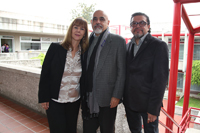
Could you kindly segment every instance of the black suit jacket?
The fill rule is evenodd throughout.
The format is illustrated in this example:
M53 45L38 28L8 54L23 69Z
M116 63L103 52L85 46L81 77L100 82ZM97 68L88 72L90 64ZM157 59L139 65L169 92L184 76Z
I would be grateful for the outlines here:
M127 65L126 80L124 96L124 105L134 111L143 112L147 112L154 115L159 115L160 109L162 105L162 101L164 93L168 80L169 67L168 62L169 64L168 53L168 47L166 43L148 34L142 44L140 48L134 58L131 58L131 50L132 44L130 41L127 45Z
M52 43L49 48L46 54L42 67L41 76L40 74L39 91L38 93L39 103L45 102L49 102L51 98L58 99L61 82L64 70L66 60L67 50L62 47L59 43Z

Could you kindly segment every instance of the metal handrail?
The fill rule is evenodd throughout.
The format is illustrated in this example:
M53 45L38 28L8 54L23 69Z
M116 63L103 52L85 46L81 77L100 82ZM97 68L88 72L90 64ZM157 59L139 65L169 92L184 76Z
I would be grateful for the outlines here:
M196 110L200 111L200 109L198 108L190 107L185 114L179 125L180 125L181 129L180 129L179 133L181 133L185 131L188 126L189 128L189 123L194 123L200 125L200 123L198 123L190 121L191 116L192 117L195 117L200 118L200 116L192 115L191 114L191 110L194 109L192 110Z
M172 117L171 117L163 107L161 107L161 111L175 124L178 128L179 130L180 126ZM172 130L159 120L159 122L160 124L171 132L174 133Z
M174 132L168 127L163 123L160 121L159 122L160 124L171 132L174 133L176 132Z

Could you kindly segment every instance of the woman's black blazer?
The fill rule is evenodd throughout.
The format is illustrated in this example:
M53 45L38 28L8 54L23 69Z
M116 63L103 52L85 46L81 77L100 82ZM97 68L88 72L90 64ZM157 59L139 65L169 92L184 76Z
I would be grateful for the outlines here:
M59 92L62 78L64 70L66 60L67 50L62 47L59 43L52 43L49 48L46 54L42 67L39 84L39 88L38 97L39 103L48 102L49 102L51 98L58 99Z

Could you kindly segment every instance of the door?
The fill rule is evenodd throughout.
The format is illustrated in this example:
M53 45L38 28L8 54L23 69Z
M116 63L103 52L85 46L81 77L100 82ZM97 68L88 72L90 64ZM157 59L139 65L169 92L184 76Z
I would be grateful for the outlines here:
M13 48L13 37L11 36L2 36L0 37L1 41L0 42L2 47L5 43L8 44L9 48L9 52L13 52L14 51ZM1 51L2 51L2 50L1 49Z

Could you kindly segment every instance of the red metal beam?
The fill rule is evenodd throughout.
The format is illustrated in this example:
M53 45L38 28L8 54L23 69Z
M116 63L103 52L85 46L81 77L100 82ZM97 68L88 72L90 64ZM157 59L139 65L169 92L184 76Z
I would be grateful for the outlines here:
M119 25L119 35L121 35L121 25Z
M156 33L158 34L150 34L153 36L162 36L162 34L160 33ZM172 33L165 33L164 36L172 36ZM185 33L180 33L180 36L185 36ZM200 33L196 33L195 36L200 36ZM186 35L189 36L189 33ZM197 30L200 30L200 26L199 29ZM196 27L195 29L197 29Z
M180 2L178 3L174 3L174 12L173 25L172 38L171 55L170 73L169 83L168 100L167 113L173 118L174 118L175 104L176 91L177 83L178 63L179 55L180 38L181 20L181 4ZM166 121L166 126L170 128L171 129L173 129L173 123L168 117ZM166 133L170 133L167 129L166 132Z
M194 29L190 21L186 11L183 5L182 6L182 18L187 28L190 33L194 33Z
M176 3L180 2L181 4L192 3L200 2L200 0L173 0L175 4Z
M200 31L200 26L195 28L194 29L194 33L199 33ZM195 35L196 37L196 34Z
M186 75L185 85L184 96L184 101L183 106L182 117L183 117L188 109L189 104L190 92L191 79L192 71L192 65L193 57L194 41L194 34L190 33L189 35L188 44L188 53L187 60Z
M191 14L188 16L200 16L200 14L195 14L191 15Z

